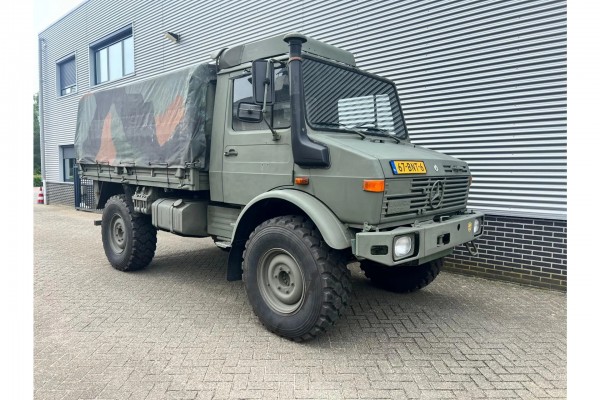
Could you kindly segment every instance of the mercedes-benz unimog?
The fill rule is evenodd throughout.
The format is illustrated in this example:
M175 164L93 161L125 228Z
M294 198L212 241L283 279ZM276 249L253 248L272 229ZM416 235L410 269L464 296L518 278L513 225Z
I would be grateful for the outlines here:
M356 261L375 285L397 292L411 292L430 284L441 270L443 257L463 243L474 253L473 240L482 234L484 215L466 208L471 176L467 163L411 143L395 85L391 81L356 68L353 54L295 32L215 52L211 61L122 86L91 92L80 99L75 143L81 177L94 180L96 207L102 210L101 231L103 247L111 266L124 272L148 267L156 251L157 229L188 237L211 237L217 246L228 251L227 280L243 280L252 309L267 329L279 335L298 341L314 338L336 322L349 302L351 286L348 264Z

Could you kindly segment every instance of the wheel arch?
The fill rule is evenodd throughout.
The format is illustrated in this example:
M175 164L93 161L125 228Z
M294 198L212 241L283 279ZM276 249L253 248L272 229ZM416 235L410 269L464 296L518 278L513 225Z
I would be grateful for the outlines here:
M94 180L94 188L96 203L96 209L103 209L105 206L108 199L115 195L123 194L127 194L125 189L125 185L119 183L109 182L100 181Z
M241 266L243 250L246 242L254 228L268 219L283 215L293 214L306 216L315 224L327 245L334 249L340 250L349 248L351 244L351 235L350 231L325 204L313 196L301 191L289 189L285 190L277 190L264 193L258 196L246 205L239 216L234 228L232 238L232 246L229 256L227 274L227 280L241 280L242 270Z

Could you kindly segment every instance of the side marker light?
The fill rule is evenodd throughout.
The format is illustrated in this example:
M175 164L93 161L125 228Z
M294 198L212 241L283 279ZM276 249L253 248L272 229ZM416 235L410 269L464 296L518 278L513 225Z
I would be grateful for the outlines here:
M385 180L364 180L363 183L363 189L364 191L373 192L384 192L385 188Z

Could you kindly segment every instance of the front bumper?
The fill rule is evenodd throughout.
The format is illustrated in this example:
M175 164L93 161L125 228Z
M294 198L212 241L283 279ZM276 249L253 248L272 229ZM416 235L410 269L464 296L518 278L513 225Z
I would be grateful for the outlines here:
M359 259L368 259L388 266L404 264L415 260L419 264L450 254L454 247L476 239L483 233L483 224L484 214L476 211L470 211L469 213L453 216L442 222L432 222L422 223L416 226L402 227L383 232L358 232L352 244L353 254ZM406 235L413 235L413 251L403 258L396 260L393 256L394 238ZM481 227L476 236L474 232L473 225L476 218L481 219ZM387 253L383 253L387 245Z

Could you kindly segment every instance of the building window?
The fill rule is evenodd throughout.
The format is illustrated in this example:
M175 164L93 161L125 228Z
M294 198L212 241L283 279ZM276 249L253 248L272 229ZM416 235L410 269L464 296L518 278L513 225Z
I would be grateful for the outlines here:
M121 78L134 72L134 53L132 32L131 28L127 28L119 32L97 42L91 46L92 58L94 61L94 83L99 84Z
M76 91L76 70L75 57L73 56L58 63L58 72L59 92L61 96L73 93Z
M63 182L73 182L74 180L73 170L74 170L76 158L73 144L68 146L61 146L61 153L63 174Z

